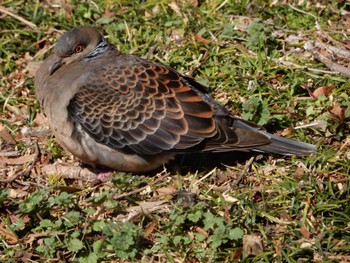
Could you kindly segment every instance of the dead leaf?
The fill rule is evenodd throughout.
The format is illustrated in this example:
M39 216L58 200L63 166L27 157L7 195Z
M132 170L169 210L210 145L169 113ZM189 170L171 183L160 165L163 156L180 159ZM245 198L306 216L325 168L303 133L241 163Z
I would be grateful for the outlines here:
M157 221L153 221L149 223L146 227L144 231L144 236L148 236L149 234L153 233L155 229L158 224L158 222Z
M291 128L287 128L285 129L281 132L282 137L283 136L288 136L292 134L293 134L293 129Z
M152 14L155 15L159 14L161 10L160 11L160 7L161 6L157 5L153 7L152 10Z
M182 15L181 10L178 4L174 1L168 4L168 5L179 17L183 17L183 13Z
M7 158L0 156L0 163L3 163L13 165L23 164L29 162L33 162L35 160L36 156L36 154L32 154L30 155L22 156L15 158Z
M173 186L169 186L167 187L163 187L159 188L156 190L159 195L171 195L177 192L177 188L176 190Z
M145 17L147 18L152 17L152 14L146 10L145 9L144 16Z
M300 228L300 232L304 238L309 239L311 235L312 234L308 231L306 226L304 225Z
M21 198L26 197L28 196L28 192L26 191L21 190L23 189L9 189L9 195L8 195L9 197L14 199L17 198Z
M7 229L7 228L3 222L1 222L0 225L0 236L4 236L3 237L9 244L13 245L18 243L18 239L16 235L11 230Z
M156 201L154 202L143 202L138 205L140 206L134 206L127 209L128 214L121 214L116 217L116 220L122 222L133 221L140 217L141 216L146 215L151 217L151 213L155 211L163 209L168 206L167 201Z
M232 251L231 256L232 261L235 262L239 262L242 255L242 249L240 248L241 249L236 249Z
M33 254L22 250L18 250L18 252L17 250L14 256L14 259L16 259L16 262L21 262L25 263L29 262L33 262L32 258Z
M305 170L301 167L299 167L295 170L294 175L294 177L298 179L299 179L305 174Z
M280 249L282 242L281 240L274 240L271 242L273 242L276 253L278 256L282 256L282 253Z
M206 237L207 239L209 235L208 234L205 230L200 227L196 227L195 229L197 233L198 233Z
M281 211L279 215L280 215L280 220L284 222L291 222L293 220L291 215L286 211Z
M248 257L249 255L253 255L255 256L263 252L263 246L262 241L260 236L256 235L244 235L243 238L243 255L244 257Z
M225 222L227 223L231 221L230 216L231 212L230 214L230 207L228 206L224 206L224 215L223 217Z
M335 86L331 85L332 86L322 86L318 88L312 93L315 98L317 98L322 95L328 96L332 91L334 88L335 90Z
M300 248L303 249L311 249L313 247L313 243L312 243L308 241L301 243Z
M291 45L296 45L302 43L304 40L304 38L300 36L293 34L289 35L287 35L289 36L285 38L285 42Z
M192 34L193 37L196 42L205 44L209 44L211 41L202 37L203 36L195 35L197 34Z
M4 140L9 144L12 145L16 144L16 142L12 136L9 132L7 128L2 124L0 124L0 137Z
M253 198L253 202L256 203L258 203L262 201L263 201L263 199L262 195L260 191L258 191L254 194Z
M337 262L344 263L349 263L350 261L350 256L348 255L335 255L328 252L325 252L325 255L327 259L334 260Z
M185 6L183 5L188 4L189 6L196 7L198 6L198 1L196 0L178 0L178 2L180 6Z
M345 108L341 107L342 106L337 103L335 103L333 107L333 108L329 111L333 114L338 117L342 120L345 118Z

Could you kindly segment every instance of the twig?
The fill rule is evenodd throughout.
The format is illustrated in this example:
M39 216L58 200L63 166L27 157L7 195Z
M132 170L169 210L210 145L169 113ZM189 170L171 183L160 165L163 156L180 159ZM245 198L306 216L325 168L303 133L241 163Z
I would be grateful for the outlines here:
M343 49L340 48L335 46L329 45L327 45L321 42L317 41L311 41L310 46L313 46L315 48L322 48L326 49L333 54L341 58L348 59L350 58L350 51ZM308 44L305 44L308 48L309 46Z
M227 4L228 0L226 0L221 4L220 5L220 6L216 8L215 12L216 11L218 11L219 10Z
M165 174L157 179L149 185L147 185L138 189L135 190L127 193L121 194L115 197L116 192L117 194L117 189L113 191L112 195L110 199L116 200L127 197L128 196L144 191L148 187L151 185L155 185L156 184L160 181L164 179L165 177L169 175L166 171ZM106 208L106 205L102 205L100 209L95 216L96 221L100 215L105 212Z
M334 71L338 72L343 75L347 77L350 77L350 68L345 67L339 64L334 62L330 59L323 55L317 52L313 52L313 54L315 57L317 59L330 69Z
M10 183L14 181L20 176L24 176L29 175L33 168L38 158L40 153L39 148L37 142L35 142L34 145L34 155L33 160L30 166L24 171L18 172L10 178L5 180L0 180L0 183L6 183L6 184Z
M117 191L115 191L112 195L111 199L112 199L116 200L121 199L126 197L143 191L149 187L150 185L154 185L158 183L158 182L163 180L163 179L170 174L166 173L164 175L160 177L150 184L135 190L127 193L121 194L115 197L113 196L115 195Z
M335 71L347 77L350 77L350 68L346 67L343 66L335 62L334 62L330 59L316 50L316 43L318 43L313 41L309 41L304 44L305 51L306 50L307 50L312 53L312 54L315 58L321 62L327 67L333 71ZM317 44L320 45L322 44Z
M197 181L193 184L196 185L203 181L204 180L208 177L212 175L216 170L218 168L215 168L202 177Z
M327 70L323 70L314 68L306 68L310 71L312 71L325 74L340 74L337 72Z
M345 44L341 42L336 40L330 36L327 32L323 30L317 20L316 22L317 34L326 39L332 43L337 46L342 47L346 49L346 45L343 45Z
M14 18L25 24L30 27L34 29L38 27L33 23L15 14L11 12L6 8L2 6L0 6L0 12L1 12Z
M244 176L245 175L252 164L255 158L254 156L250 158L246 163L241 173L237 179L235 180L233 184L237 186L241 181Z
M0 157L14 157L19 155L18 151L10 151L6 152L0 151Z
M207 51L205 51L205 53L202 58L200 62L196 65L193 67L192 67L188 73L189 76L192 76L194 71L201 67L201 66L205 64L209 57L209 52Z
M77 179L85 181L93 181L97 179L97 175L89 170L88 169L74 166L69 166L54 164L50 165L46 165L41 168L42 172L45 174L57 174L61 177L67 179Z
M302 10L295 7L290 4L288 6L294 10L300 13L311 16L316 19L316 23L317 22L317 18L316 16L312 14Z
M6 108L9 101L11 97L16 90L18 88L22 86L22 85L28 80L24 79L22 80L18 83L17 84L16 86L12 88L11 94L8 96L7 97L3 105L3 111L6 111Z

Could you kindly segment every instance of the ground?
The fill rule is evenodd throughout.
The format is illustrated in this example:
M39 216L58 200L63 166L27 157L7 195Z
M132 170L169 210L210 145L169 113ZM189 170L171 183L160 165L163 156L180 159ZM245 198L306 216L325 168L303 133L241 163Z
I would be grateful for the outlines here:
M0 138L1 142L0 155L1 166L0 185L0 262L298 262L350 262L350 163L349 144L350 105L349 62L350 6L348 1L286 1L226 1L167 0L152 1L72 1L68 0L42 1L18 1L4 0L0 7ZM197 155L178 158L157 172L146 174L132 174L104 171L93 171L59 146L48 128L44 114L35 96L34 77L38 64L52 52L52 46L62 33L78 25L93 25L122 51L166 64L208 86L211 95L236 115L263 125L268 131L283 136L315 144L318 152L310 157L288 157L257 154Z

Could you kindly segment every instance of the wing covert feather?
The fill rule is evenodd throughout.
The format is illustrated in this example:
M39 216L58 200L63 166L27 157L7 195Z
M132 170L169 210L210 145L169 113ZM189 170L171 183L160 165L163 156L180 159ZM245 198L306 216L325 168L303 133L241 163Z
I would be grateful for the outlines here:
M193 147L200 143L206 138L212 137L216 131L216 125L213 118L214 112L213 107L207 103L203 102L199 94L193 90L179 74L163 65L132 58L133 61L119 65L115 64L103 66L87 77L85 83L71 101L68 106L71 118L76 122L95 140L112 148L134 152L140 154L152 155L169 150L181 150Z

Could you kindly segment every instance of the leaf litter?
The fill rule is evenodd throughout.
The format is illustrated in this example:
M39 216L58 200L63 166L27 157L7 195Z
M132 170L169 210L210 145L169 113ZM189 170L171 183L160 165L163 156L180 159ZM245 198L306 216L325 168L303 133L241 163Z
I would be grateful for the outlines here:
M327 260L348 261L349 233L349 128L350 106L348 76L349 43L347 44L349 15L341 1L330 8L331 3L318 4L312 1L284 2L273 1L262 8L275 12L280 9L284 23L260 9L256 1L252 1L239 12L230 1L213 1L210 5L194 1L173 1L168 5L149 3L135 6L130 2L113 4L105 3L39 2L37 14L32 13L34 3L29 2L23 6L7 1L0 9L2 38L9 48L0 47L1 71L1 149L0 234L3 238L1 258L5 260L13 255L24 262L32 260L95 262L109 258L123 260L165 262L169 260L193 262L252 258L260 260L268 255L269 259L302 260L312 259L316 262ZM35 98L32 79L43 57L47 56L60 33L76 24L102 21L103 15L109 18L109 24L95 24L108 32L116 32L112 25L124 20L131 29L127 42L110 35L112 41L125 50L139 50L146 53L148 43L164 48L154 48L154 58L164 58L166 63L213 85L213 95L235 113L255 120L268 127L277 126L284 136L294 136L301 140L310 139L318 144L319 152L314 158L303 160L288 159L257 156L205 171L185 172L186 162L179 170L176 163L161 173L150 176L116 173L104 180L98 177L99 173L82 165L58 146L46 125L45 118ZM175 198L180 190L196 195L188 207L184 207L181 199ZM245 110L242 101L263 108L263 113ZM329 9L328 19L315 24L315 17ZM292 17L299 17L296 21L306 27L295 31ZM246 234L230 239L229 233L237 233L242 231ZM149 37L147 27L157 29ZM265 20L259 17L259 12L271 18ZM132 222L132 225L119 225L118 222ZM204 49L205 53L202 60L198 59ZM34 15L40 15L44 19L38 20ZM299 127L293 127L293 123L300 123ZM313 123L321 126L318 130Z

